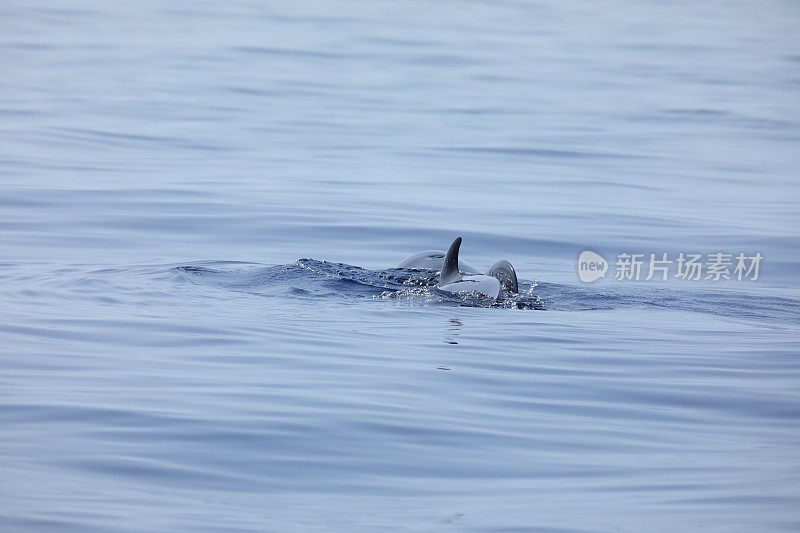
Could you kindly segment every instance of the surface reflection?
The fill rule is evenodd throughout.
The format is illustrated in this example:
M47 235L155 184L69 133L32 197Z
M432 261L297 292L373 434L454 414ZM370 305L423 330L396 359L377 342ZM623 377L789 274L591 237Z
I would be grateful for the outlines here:
M448 321L445 333L444 340L445 344L458 344L458 340L457 340L463 325L462 321L458 318L452 318L448 320Z

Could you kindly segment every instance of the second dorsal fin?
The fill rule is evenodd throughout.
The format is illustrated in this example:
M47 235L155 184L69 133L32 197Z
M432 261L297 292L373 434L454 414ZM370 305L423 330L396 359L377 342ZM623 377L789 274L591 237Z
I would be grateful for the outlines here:
M458 256L462 238L459 236L453 241L448 249L443 262L439 280L439 284L441 285L454 282L461 278L459 270L459 260Z

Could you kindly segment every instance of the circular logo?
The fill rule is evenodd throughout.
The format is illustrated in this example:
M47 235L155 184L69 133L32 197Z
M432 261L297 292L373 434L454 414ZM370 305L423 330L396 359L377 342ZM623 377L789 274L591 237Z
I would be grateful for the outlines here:
M578 260L578 274L581 281L587 283L596 281L604 277L608 269L608 263L602 255L592 251L586 250L580 253Z

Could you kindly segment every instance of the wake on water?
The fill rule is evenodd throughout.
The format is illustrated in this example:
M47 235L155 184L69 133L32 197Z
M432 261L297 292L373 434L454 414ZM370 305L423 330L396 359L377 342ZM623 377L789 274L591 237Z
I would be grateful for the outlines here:
M351 265L308 259L302 259L290 265L267 266L245 263L204 263L173 267L173 271L191 283L250 294L304 298L362 298L405 301L413 304L534 310L573 311L595 311L628 308L645 308L697 312L742 319L759 319L783 322L796 320L800 313L800 302L792 298L721 289L680 290L661 286L639 286L628 284L570 285L520 279L519 294L504 291L496 302L479 294L454 294L437 289L438 273L430 270L397 268L370 270Z
M420 269L393 268L382 270L369 270L350 265L309 259L300 259L295 264L266 267L255 266L245 267L233 267L197 265L180 266L173 269L193 282L241 292L275 295L283 292L290 295L314 298L324 297L365 298L408 301L429 304L462 306L528 309L544 309L544 302L533 292L536 282L525 282L521 284L519 293L515 294L504 291L497 301L477 293L451 293L437 289L438 272Z

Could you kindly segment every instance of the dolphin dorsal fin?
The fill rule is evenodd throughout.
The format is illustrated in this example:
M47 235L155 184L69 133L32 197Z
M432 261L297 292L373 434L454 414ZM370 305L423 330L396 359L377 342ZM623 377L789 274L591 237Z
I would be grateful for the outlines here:
M456 281L461 278L459 270L459 251L462 240L462 237L458 236L451 244L446 253L440 275L439 284L442 285Z
M500 260L493 264L486 273L488 275L496 278L500 281L503 288L508 291L514 293L519 293L519 285L516 273L511 263L506 260Z

